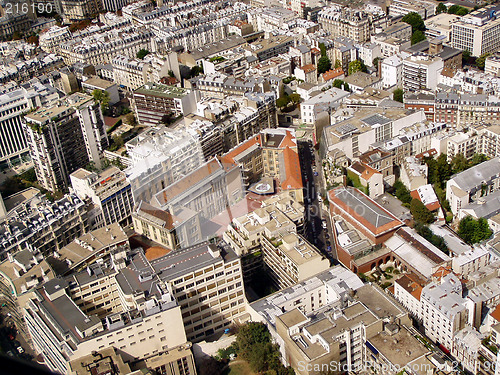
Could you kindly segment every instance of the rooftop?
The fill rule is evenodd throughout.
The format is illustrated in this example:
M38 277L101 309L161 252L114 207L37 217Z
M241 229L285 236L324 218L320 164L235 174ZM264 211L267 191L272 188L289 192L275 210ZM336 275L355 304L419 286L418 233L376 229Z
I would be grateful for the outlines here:
M458 187L464 191L469 192L494 178L500 174L500 158L497 157L484 162L455 175L450 179L450 183L452 180Z
M149 82L134 91L134 95L144 95L175 99L181 99L190 93L190 90L175 86L170 86L162 84Z
M329 191L329 202L339 208L349 217L363 225L367 229L375 236L378 236L389 231L394 230L403 225L403 223L388 211L357 189L350 187L340 187Z

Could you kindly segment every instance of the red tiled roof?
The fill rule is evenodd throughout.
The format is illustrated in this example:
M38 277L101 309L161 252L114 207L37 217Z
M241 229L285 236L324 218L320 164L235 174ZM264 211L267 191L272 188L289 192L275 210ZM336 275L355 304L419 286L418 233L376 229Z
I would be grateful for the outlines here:
M336 68L338 69L333 69L323 73L323 79L326 81L328 81L337 77L344 75L344 70L343 72L342 68Z
M299 189L303 188L300 164L299 157L297 153L287 146L283 152L284 163L285 169L285 173L286 179L281 181L281 186L283 190L295 189Z
M498 322L500 322L500 305L497 305L497 306L493 312L489 314Z
M362 176L359 176L365 180L369 180L373 175L378 174L382 174L376 170L368 165L360 162L356 162L350 167L353 169L357 171Z
M245 151L252 146L256 144L261 144L261 139L260 135L257 135L246 141L240 145L231 150L220 158L224 162L234 163L234 158L238 155Z
M316 67L312 64L308 64L301 67L301 68L305 73L309 73L316 70Z

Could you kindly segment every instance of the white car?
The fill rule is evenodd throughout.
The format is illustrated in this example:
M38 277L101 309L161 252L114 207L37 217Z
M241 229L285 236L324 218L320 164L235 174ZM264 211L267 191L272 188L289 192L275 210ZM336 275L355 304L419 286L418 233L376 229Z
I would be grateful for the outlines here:
M327 224L324 220L322 223L322 227L323 229L327 229Z
M318 195L318 200L319 202L323 202L323 201L320 195Z
M18 345L17 350L20 354L24 353L24 349L20 346L19 347Z

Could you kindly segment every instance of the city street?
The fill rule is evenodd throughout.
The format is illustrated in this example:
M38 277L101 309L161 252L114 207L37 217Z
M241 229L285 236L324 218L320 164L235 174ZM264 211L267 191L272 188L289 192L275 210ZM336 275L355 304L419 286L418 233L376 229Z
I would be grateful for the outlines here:
M306 211L305 237L333 262L336 263L336 254L332 240L331 225L329 221L328 212L323 209L324 205L320 201L320 195L322 190L321 163L317 158L310 142L303 141L299 141L299 154L301 162L301 167L304 186L304 200ZM326 221L326 229L323 229L322 219Z

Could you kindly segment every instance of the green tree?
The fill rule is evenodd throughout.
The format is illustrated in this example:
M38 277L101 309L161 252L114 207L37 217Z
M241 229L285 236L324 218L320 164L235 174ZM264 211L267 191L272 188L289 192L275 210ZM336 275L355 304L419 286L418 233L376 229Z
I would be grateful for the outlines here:
M433 213L418 199L412 199L410 206L410 211L414 219L419 222L424 223L426 224L431 223L435 220L435 217Z
M372 63L374 67L378 70L379 61L382 59L379 57L377 57L373 59Z
M436 14L445 13L447 13L447 7L443 4L445 3L439 3L437 7L436 8Z
M417 222L415 225L415 229L419 235L420 235L442 251L447 254L449 254L449 249L443 237L434 234L428 226L422 223Z
M151 52L146 49L142 49L138 51L136 55L137 58L142 60L146 56Z
M457 154L452 158L451 162L451 166L452 172L453 174L462 172L469 168L469 163L468 161L463 154Z
M461 16L468 14L468 12L467 8L455 4L455 5L450 6L447 10L448 13L451 14L455 14Z
M486 53L477 58L475 63L478 68L484 70L485 66L485 62L486 58L490 55L490 53Z
M422 31L418 30L414 31L411 38L411 44L413 45L425 40L426 40L426 36L425 35Z
M334 67L335 69L342 68L342 64L340 60L338 59L337 60L336 58Z
M398 88L393 91L393 100L403 103L404 99L404 91L400 88Z
M199 66L200 65L196 65L191 68L190 75L191 78L198 76L198 75L203 73L203 67Z
M331 69L331 62L329 58L325 55L326 56L321 56L317 64L317 69L319 74L325 73L327 71Z
M488 160L487 156L483 154L479 153L480 154L476 153L472 158L470 164L470 166L474 166L479 164Z
M491 229L489 227L487 220L483 218L476 220L469 216L467 216L461 220L459 224L458 234L466 243L471 244L478 243L491 237L492 233Z
M335 79L333 83L333 87L335 87L339 89L341 89L343 85L344 81L339 79Z
M345 91L350 92L350 88L348 83L346 82L344 82L343 85L342 89Z
M136 126L137 124L137 120L134 114L135 113L130 113L126 115L125 118L126 123L132 126Z
M172 78L176 77L175 76L174 72L171 70L168 71L168 76Z
M321 52L321 56L327 56L325 44L323 43L319 43L319 47Z
M299 104L301 101L302 100L300 95L296 93L294 93L289 95L289 99L292 103L297 104Z
M360 60L354 60L349 63L348 70L348 74L350 75L355 73L359 71L366 72L367 70L367 69L364 63Z
M396 196L401 202L409 204L412 200L412 198L410 192L407 188L400 180L396 180L393 186L395 193Z
M284 96L286 97L281 97L276 100L276 106L280 108L283 108L287 106L289 102L289 101L288 97Z
M402 18L402 22L409 23L412 27L412 33L413 33L418 30L422 32L426 30L425 24L422 18L418 13L414 12L411 12L407 14Z
M103 112L103 113L107 112L109 108L110 96L109 92L98 89L94 89L92 93L93 98L96 103L100 103L101 108Z
M467 50L464 50L462 53L462 62L463 64L467 64L470 63L471 56L471 52Z
M451 165L448 163L446 154L440 154L436 162L437 174L435 183L438 183L441 188L443 188L443 187L450 178L452 174L452 172Z

